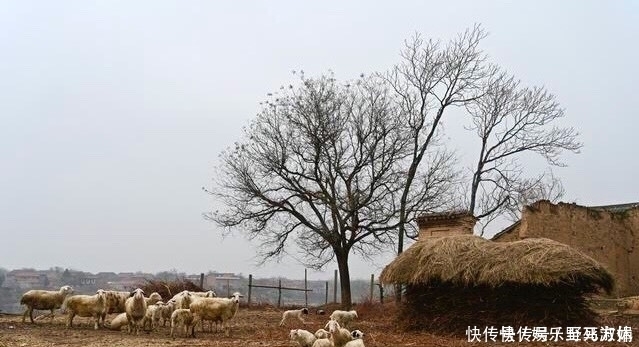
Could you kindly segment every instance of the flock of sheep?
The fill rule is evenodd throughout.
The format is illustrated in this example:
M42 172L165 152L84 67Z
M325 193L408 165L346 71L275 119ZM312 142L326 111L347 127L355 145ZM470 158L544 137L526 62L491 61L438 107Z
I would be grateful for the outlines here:
M183 329L185 336L191 328L190 336L195 337L195 325L208 321L215 324L220 323L226 331L226 336L230 334L229 322L235 315L239 307L239 302L242 295L236 292L229 298L220 298L216 296L214 291L202 292L181 291L165 303L159 294L155 292L145 298L144 291L138 288L131 292L123 291L107 291L100 289L93 295L73 295L73 288L69 286L62 286L59 291L31 290L23 294L20 303L26 307L22 317L24 323L28 314L33 324L33 310L51 310L50 317L52 322L54 315L54 310L62 308L67 315L66 327L72 327L74 316L94 318L94 330L102 326L114 330L120 330L126 326L129 333L139 334L139 330L149 326L151 331L156 330L161 320L164 327L168 319L172 330L170 334L172 338L178 329ZM106 314L119 313L111 322L105 322Z
M120 330L126 326L129 333L139 334L140 329L144 329L148 326L151 331L155 331L161 322L164 327L170 320L170 336L174 338L180 330L183 335L195 337L195 327L201 325L203 330L204 321L209 321L211 331L213 323L220 323L227 336L231 335L229 321L234 317L239 307L241 294L237 292L228 298L217 298L214 291L202 292L182 291L164 303L159 294L155 292L146 297L144 291L138 288L131 292L123 291L108 291L100 289L93 295L73 295L73 287L64 285L57 291L31 290L23 294L20 303L26 307L22 317L23 324L28 314L33 324L33 310L50 310L50 317L53 322L55 309L62 309L67 315L66 327L72 327L74 316L94 318L94 330L101 326L113 330ZM301 329L290 330L290 339L297 342L302 347L365 347L362 338L364 334L358 330L349 331L345 328L353 319L357 318L357 312L336 310L330 315L330 319L325 326L314 333ZM294 318L305 324L304 315L308 315L308 308L285 311L279 325L282 326L287 319ZM113 313L119 313L111 322L106 321L106 315Z
M348 311L336 310L330 315L330 319L323 329L318 329L315 334L303 329L294 329L290 331L290 339L297 342L302 347L365 347L362 339L364 335L360 330L349 331L345 327L349 325L351 321L358 317L355 310ZM298 319L305 325L304 315L308 315L308 308L284 311L280 326L284 325L285 321L292 318Z

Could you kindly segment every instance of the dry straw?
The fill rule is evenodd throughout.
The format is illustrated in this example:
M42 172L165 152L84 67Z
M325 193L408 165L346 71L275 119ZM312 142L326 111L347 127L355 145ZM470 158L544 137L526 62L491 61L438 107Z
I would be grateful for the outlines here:
M602 289L607 292L611 291L614 285L614 278L602 265L590 257L567 245L545 238L526 239L513 242L493 242L474 235L459 235L424 240L417 242L410 247L383 270L380 278L383 283L399 283L413 285L428 285L434 283L446 283L459 286L485 286L495 288L505 285L528 285L552 287L554 286L571 287L585 293L592 293Z

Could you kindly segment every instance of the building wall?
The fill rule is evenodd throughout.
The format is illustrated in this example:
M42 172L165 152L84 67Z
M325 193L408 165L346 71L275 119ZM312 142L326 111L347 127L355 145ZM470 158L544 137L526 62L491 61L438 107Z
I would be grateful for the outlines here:
M418 240L425 240L429 238L447 236L472 234L475 223L474 217L470 216L462 216L460 217L456 217L449 219L430 220L424 221L418 221L419 231Z
M546 201L541 201L523 209L520 225L511 231L497 237L495 241L509 241L533 237L546 237L567 244L578 249L603 264L616 277L616 295L624 296L639 295L639 251L637 251L639 230L639 207L622 212L615 213L597 210L573 204L560 203L556 205Z

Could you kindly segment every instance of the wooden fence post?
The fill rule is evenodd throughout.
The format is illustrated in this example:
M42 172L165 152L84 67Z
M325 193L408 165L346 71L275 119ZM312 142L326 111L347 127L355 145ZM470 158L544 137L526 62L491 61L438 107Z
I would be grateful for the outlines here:
M308 287L307 274L307 270L305 267L304 276L304 286L305 302L305 306L303 307L308 307L308 290L307 292Z
M249 274L248 292L248 305L250 308L251 303L252 285L252 274Z
M200 288L204 289L204 273L201 273L200 276Z
M328 303L328 295L329 285L329 281L326 281L325 284L325 305L329 304Z
M373 302L374 290L374 274L371 274L370 285L370 300L371 304Z
M281 299L282 289L281 282L281 278L279 279L278 290L278 302L277 307L280 308L281 304Z

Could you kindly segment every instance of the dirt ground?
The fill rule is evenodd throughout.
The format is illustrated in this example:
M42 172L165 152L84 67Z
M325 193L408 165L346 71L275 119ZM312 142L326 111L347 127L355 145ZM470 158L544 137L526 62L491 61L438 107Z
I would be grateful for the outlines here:
M160 327L158 331L141 333L137 336L132 336L127 333L102 329L95 331L88 318L75 317L73 329L65 328L65 317L57 314L52 325L48 319L36 321L37 324L21 323L21 316L11 315L0 315L0 347L59 346L103 347L112 346L132 347L145 346L244 346L295 347L296 343L289 341L288 336L290 329L303 328L313 332L323 326L329 317L312 314L308 316L306 326L299 322L290 321L283 327L278 326L282 311L271 307L241 308L232 322L231 337L226 337L223 332L198 332L196 338L179 337L175 339L169 338L169 327ZM353 324L352 329L360 329L365 333L364 342L367 347L396 346L480 346L485 345L496 346L639 346L639 341L628 343L604 342L581 342L543 343L523 342L519 343L469 342L462 331L459 337L449 337L433 335L425 332L404 332L396 326L392 307L377 306L358 309L359 319ZM607 322L611 325L617 324L632 326L633 340L639 340L639 319L616 318ZM46 312L37 311L41 314Z

